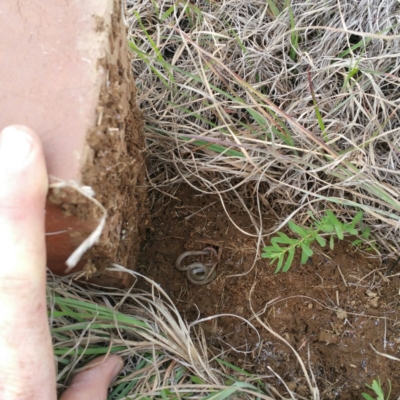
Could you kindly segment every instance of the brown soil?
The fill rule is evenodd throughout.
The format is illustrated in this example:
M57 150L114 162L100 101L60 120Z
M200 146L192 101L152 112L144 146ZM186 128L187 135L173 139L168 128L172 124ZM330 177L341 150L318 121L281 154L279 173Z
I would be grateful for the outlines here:
M273 274L275 268L258 257L254 268L245 276L231 276L251 270L256 254L256 240L240 232L228 219L218 197L202 195L187 187L181 187L173 197L151 196L152 221L142 251L140 271L160 284L166 290L188 322L217 314L232 314L251 319L250 300L255 311L261 313L260 318L291 344L308 367L308 350L310 354L310 364L324 399L347 399L360 398L366 384L379 377L382 383L391 380L394 394L400 393L400 363L376 354L370 344L378 351L400 357L399 293L400 277L384 278L386 267L375 260L366 258L348 242L337 243L334 250L314 255L311 262L302 266L297 259L288 273ZM208 338L209 348L216 354L233 347L247 354L230 351L224 356L226 360L253 373L272 376L270 368L301 395L307 395L306 383L299 365L289 347L267 332L255 319L250 320L261 334L261 344L257 346L258 338L254 331L240 320L232 317L220 317L201 324ZM176 259L183 251L203 249L208 244L220 250L221 256L215 281L205 286L195 286L187 281L185 274L173 268ZM232 218L242 229L254 233L251 222L240 206L233 201L229 205L228 211ZM271 227L277 218L272 215L265 214L264 227ZM282 383L276 377L269 380L283 389ZM269 306L263 311L269 301Z
M72 44L73 53L79 62L74 62L75 58L71 58L69 68L82 73L82 80L77 80L76 89L72 73L65 79L60 78L61 92L76 93L65 101L67 105L79 98L78 129L55 130L64 125L54 120L45 131L53 132L51 138L58 146L48 145L46 154L48 166L59 165L59 158L67 160L66 166L72 165L75 169L70 171L59 167L60 176L56 173L48 198L46 220L48 267L57 274L66 274L65 261L82 243L85 251L90 246L84 242L104 218L104 210L74 188L68 187L70 181L93 189L96 200L105 208L107 215L101 236L94 246L87 251L76 265L70 265L72 272L77 272L94 283L124 287L130 287L133 279L128 273L103 271L113 262L135 269L140 247L143 210L147 189L144 184L145 173L143 119L136 103L136 93L131 65L131 56L128 49L126 28L122 15L122 2L118 0L103 1L100 8L90 2L83 7L65 4L65 12L72 10L77 13L77 18L72 18L66 22L86 21L84 35L76 37L76 28L68 31L71 36L68 45ZM57 48L59 42L56 35L48 48ZM77 66L83 59L85 64L80 70ZM79 94L83 86L84 90L86 97ZM65 145L73 143L72 149ZM64 185L59 181L68 180ZM65 69L61 63L60 70Z
M145 200L146 190L144 184L144 148L143 119L136 103L136 92L130 64L131 60L126 41L126 29L121 18L121 2L115 0L110 26L100 18L96 19L97 30L109 32L109 53L99 62L99 68L104 71L105 80L101 91L97 109L97 123L88 134L87 144L89 148L86 162L82 170L83 183L93 188L100 203L106 208L108 215L106 224L99 242L84 256L90 268L96 264L96 269L102 270L110 264L110 260L134 269L140 249L140 235L139 228L143 223L141 217L144 213L141 207ZM100 283L109 283L109 275L96 279ZM118 274L112 272L111 276Z

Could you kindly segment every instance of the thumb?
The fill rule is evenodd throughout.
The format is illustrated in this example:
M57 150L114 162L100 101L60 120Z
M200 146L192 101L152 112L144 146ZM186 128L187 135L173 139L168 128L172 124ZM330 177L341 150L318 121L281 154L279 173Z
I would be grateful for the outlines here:
M69 387L59 400L85 400L89 399L98 400L106 400L108 389L111 383L119 374L123 367L123 362L120 356L114 355L100 357L95 359L88 363L84 370L75 375Z

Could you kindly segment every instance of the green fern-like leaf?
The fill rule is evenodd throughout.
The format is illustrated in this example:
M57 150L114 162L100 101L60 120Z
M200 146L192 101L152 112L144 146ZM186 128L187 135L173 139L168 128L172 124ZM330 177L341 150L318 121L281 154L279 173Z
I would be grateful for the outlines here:
M320 220L316 219L314 215L309 211L308 213L313 221L309 228L299 226L292 221L288 221L288 226L292 233L299 237L293 238L282 232L278 232L276 236L271 239L271 245L263 248L262 258L266 258L271 260L270 264L278 263L274 273L283 272L287 272L290 268L294 260L296 250L301 248L301 264L305 264L313 254L312 246L315 241L323 248L328 242L322 235L329 236L329 246L333 251L334 245L334 239L343 240L346 234L355 235L359 235L356 225L362 222L363 215L362 211L358 212L350 223L342 223L331 210L327 210ZM362 237L352 243L358 245L364 240L368 240L370 235L370 228L365 228L362 232Z

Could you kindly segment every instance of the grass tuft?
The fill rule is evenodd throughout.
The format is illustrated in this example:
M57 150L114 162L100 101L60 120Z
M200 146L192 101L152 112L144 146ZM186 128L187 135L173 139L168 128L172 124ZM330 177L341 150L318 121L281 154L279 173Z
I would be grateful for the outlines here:
M129 291L76 285L66 278L49 277L47 290L49 315L54 350L58 367L57 377L58 387L61 391L67 386L73 374L98 355L117 354L124 358L125 367L110 389L108 400L132 399L208 399L219 400L236 398L245 399L262 399L267 400L291 398L291 392L281 395L268 381L275 382L276 376L255 376L223 360L217 355L212 355L206 345L206 340L201 329L201 321L196 321L190 325L183 320L172 301L158 284L151 280L119 266L115 266L114 270L123 270L134 275L136 279L146 279L151 288L150 292L144 292L133 288Z
M140 105L144 113L149 156L152 160L148 171L152 188L167 190L184 181L203 193L217 193L223 202L238 198L241 204L248 203L260 247L271 233L264 230L260 221L266 211L265 204L269 204L283 217L277 230L293 218L299 226L311 211L316 216L328 208L344 224L349 223L356 210L363 210L365 224L370 228L376 242L378 255L393 257L400 251L397 229L400 223L400 147L399 78L400 25L397 17L398 3L392 0L379 0L343 3L334 0L267 2L234 0L221 2L196 0L192 2L128 0L126 13L129 26L129 37ZM254 236L253 229L246 234Z

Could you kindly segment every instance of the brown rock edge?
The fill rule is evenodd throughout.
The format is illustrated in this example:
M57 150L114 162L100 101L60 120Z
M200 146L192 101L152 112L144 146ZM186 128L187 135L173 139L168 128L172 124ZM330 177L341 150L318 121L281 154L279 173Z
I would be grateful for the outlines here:
M132 281L128 274L103 272L104 268L115 262L134 270L140 244L139 229L144 212L142 208L146 192L144 182L144 143L142 119L135 101L135 92L126 39L126 31L122 18L120 0L54 1L47 4L37 0L24 4L10 0L5 0L0 11L0 31L2 39L0 46L0 128L10 124L26 124L41 135L52 186L49 192L46 210L46 233L49 269L58 274L65 273L67 259L88 237L101 221L105 209L107 217L100 239L81 259L71 272L79 271L97 283L109 286L128 286ZM98 203L92 200L85 187L91 188Z

